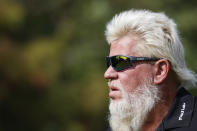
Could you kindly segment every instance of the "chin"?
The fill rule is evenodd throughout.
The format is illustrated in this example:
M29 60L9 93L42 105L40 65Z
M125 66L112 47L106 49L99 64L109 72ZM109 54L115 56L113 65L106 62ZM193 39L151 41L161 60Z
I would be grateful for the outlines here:
M115 100L113 99L110 100L109 111L110 109L109 122L111 127L113 131L140 131L148 114L159 100L159 91L157 87L150 83L152 83L152 82L147 80L147 81L144 82L144 84L136 88L136 90L134 92L130 93L125 92L119 83L117 84L121 91L123 95L122 99Z

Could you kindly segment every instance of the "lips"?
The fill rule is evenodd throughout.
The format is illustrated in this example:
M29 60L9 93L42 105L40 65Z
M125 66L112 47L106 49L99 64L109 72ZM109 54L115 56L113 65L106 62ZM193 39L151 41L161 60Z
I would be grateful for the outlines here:
M117 91L120 90L116 87L112 86L108 87L111 88L109 89L113 91Z
M121 97L121 91L116 87L112 86L108 87L110 88L109 97L114 100L122 98Z

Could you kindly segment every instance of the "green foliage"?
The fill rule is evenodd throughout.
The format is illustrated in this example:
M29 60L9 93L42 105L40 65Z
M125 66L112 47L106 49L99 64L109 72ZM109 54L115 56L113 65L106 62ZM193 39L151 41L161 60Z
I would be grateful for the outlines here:
M97 131L105 130L107 126L108 89L103 76L105 69L105 63L104 58L108 53L109 48L105 41L104 32L106 23L111 19L113 15L123 10L134 8L141 8L150 9L154 11L162 11L174 19L178 25L186 51L186 57L188 66L195 71L197 71L197 61L194 60L197 56L195 51L197 47L197 40L195 35L197 32L196 1L160 0L162 1L154 0L149 1L145 0L140 0L136 1L132 0L86 0L82 1L78 0L1 0L0 3L0 98L0 131L84 131L88 131L92 130ZM196 95L196 89L191 90Z

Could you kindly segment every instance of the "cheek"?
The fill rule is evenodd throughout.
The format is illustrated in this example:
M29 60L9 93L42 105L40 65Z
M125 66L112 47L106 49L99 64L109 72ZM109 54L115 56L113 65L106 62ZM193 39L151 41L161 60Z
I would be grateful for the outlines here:
M151 77L152 77L151 73L147 71L144 72L143 69L135 72L129 71L126 73L122 73L124 74L119 75L119 78L123 88L126 92L131 93L135 91L135 89L144 83L145 80L150 78Z
M128 93L131 93L140 85L142 77L141 79L141 76L138 74L133 73L130 73L122 75L118 78L120 78L120 81L124 90Z

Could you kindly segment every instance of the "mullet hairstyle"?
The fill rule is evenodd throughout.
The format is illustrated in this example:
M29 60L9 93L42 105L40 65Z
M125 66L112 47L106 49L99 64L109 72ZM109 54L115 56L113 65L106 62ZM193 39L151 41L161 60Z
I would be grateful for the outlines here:
M183 87L188 88L196 85L197 79L196 74L187 68L185 61L184 53L184 49L179 37L177 27L174 21L166 16L164 13L157 13L147 10L128 10L130 11L125 11L119 14L115 15L111 21L107 24L105 33L107 41L110 45L113 41L120 39L123 36L127 35L132 34L138 35L141 41L137 44L137 48L136 49L138 53L139 51L139 55L150 57L155 57L167 59L170 62L172 70L176 73L181 83L181 86L185 86Z

